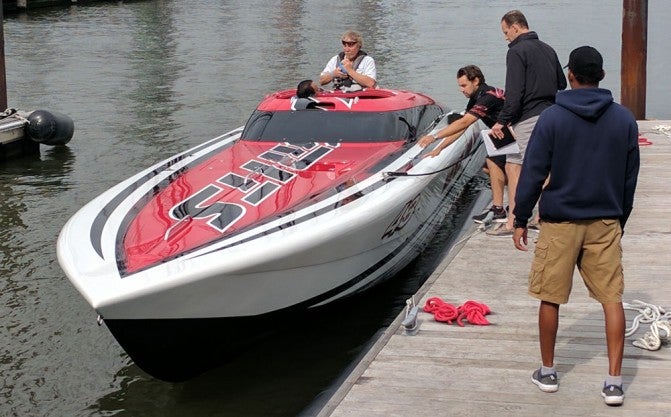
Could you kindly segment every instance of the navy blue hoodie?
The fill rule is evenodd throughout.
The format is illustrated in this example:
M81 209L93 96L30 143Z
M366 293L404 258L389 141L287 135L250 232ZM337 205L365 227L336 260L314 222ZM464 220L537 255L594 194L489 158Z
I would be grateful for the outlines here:
M619 219L623 229L632 208L640 161L638 142L638 126L630 110L614 102L610 90L598 88L579 88L556 93L556 104L542 112L533 131L526 151L516 194L514 214L521 221L528 220L540 195L539 212L541 220L552 221L579 220L604 218ZM551 179L545 189L541 188L549 173Z

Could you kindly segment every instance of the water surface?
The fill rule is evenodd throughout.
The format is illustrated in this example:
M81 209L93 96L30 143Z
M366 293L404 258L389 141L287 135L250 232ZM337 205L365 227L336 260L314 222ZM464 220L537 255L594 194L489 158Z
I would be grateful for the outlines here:
M406 301L439 262L482 182L476 182L445 225L435 245L393 281L369 295L311 317L228 365L181 385L153 380L133 365L106 329L95 324L95 314L65 277L56 260L55 241L62 226L76 210L106 189L151 164L243 124L263 95L280 88L293 88L301 79L316 78L328 59L340 50L339 37L346 28L358 28L365 37L364 49L376 58L380 85L422 91L457 110L466 105L455 84L456 69L469 63L480 65L491 85L503 86L506 45L498 24L511 2L415 1L222 1L206 0L195 2L156 0L152 1L106 2L4 17L4 28L9 106L22 109L51 108L75 119L75 136L66 148L43 148L40 155L0 164L0 416L290 416L314 411L314 404L328 396L329 388L374 335L394 319ZM563 63L573 48L588 43L604 54L607 76L602 85L619 97L621 1L516 1L542 39L555 47ZM662 0L651 0L648 41L648 118L671 119L667 98L671 81L663 69L669 67L666 28L671 14Z

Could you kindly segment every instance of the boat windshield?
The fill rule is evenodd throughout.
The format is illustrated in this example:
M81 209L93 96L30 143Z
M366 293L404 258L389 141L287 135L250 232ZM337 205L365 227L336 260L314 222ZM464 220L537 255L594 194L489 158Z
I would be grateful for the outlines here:
M249 119L242 134L242 139L250 141L272 141L293 143L322 142L383 142L413 139L417 130L415 126L417 117L412 117L404 112L397 111L391 112L340 112L316 110L284 111L278 111L274 112L257 110ZM414 118L415 124L411 123Z

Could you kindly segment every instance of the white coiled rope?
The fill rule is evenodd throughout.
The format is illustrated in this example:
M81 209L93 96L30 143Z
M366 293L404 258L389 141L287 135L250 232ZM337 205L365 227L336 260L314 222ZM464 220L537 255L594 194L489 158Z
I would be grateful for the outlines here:
M667 312L663 307L655 305L638 300L634 300L630 303L623 302L623 308L627 310L634 310L639 312L632 321L632 325L625 330L625 336L628 337L634 334L638 329L641 323L646 324L650 324L650 330L644 334L644 336L633 341L632 344L637 347L649 350L658 350L663 343L671 343L671 324L668 319L671 319L671 312Z
M652 126L651 130L656 133L666 135L664 136L671 137L671 125L657 125L653 127Z

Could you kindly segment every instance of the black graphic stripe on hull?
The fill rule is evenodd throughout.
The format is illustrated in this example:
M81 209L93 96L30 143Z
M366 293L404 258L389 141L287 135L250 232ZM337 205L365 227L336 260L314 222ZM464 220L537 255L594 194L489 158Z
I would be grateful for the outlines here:
M97 215L91 226L89 239L93 248L98 255L103 259L102 248L102 231L110 216L122 202L132 194L139 187L172 166L193 154L205 148L213 145L212 140L191 149L185 153L167 161L162 165L138 179L116 195L113 199L109 201ZM196 160L188 165L189 167L208 157L214 153L220 152L222 148L218 147L206 154L200 157ZM237 129L222 136L218 141L224 141L241 132L241 129Z
M264 230L246 238L227 245L206 250L196 256L198 257L205 256L214 253L273 234L277 232L302 223L311 219L325 214L343 205L344 201L350 202L376 190L390 181L396 180L398 178L392 177L377 181L359 192L351 196L346 196L341 200L333 204L318 210L307 213L301 217L278 225L269 229ZM194 248L180 253L173 256L162 259L161 263L169 262L175 259L186 256L198 251L202 251L205 247L213 245L214 242L209 242L205 245ZM128 273L120 257L117 257L118 261L118 270L121 278L129 277L138 272L149 269L155 266L156 264L149 265L139 270ZM443 193L450 185L450 178L451 176L449 172L444 172L438 177L444 179L443 186ZM459 168L464 163L464 159L461 159L459 164L454 167L455 171L459 172ZM236 234L244 232L240 231L232 235L227 235L220 240L229 239ZM447 193L445 193L438 207L442 205L447 197ZM290 211L283 214L285 216L294 212ZM133 216L127 216L128 223ZM121 236L116 241L120 242ZM125 230L123 226L120 230ZM436 181L442 181L437 178ZM381 172L385 170L384 167Z
M341 206L346 202L349 203L383 186L388 182L397 179L393 178L382 179L351 196L345 196L340 200L331 205L315 211L308 213L297 219L292 220L266 230L262 231L242 240L198 254L198 257L207 255L211 253L216 252L272 234L276 232L301 223L310 219L327 213ZM219 241L228 239L252 229L242 230L223 236L217 240L211 241L205 244L179 253L172 256L161 259L160 263L170 262L172 260L192 254L214 244ZM135 209L128 212L119 229L119 236L116 237L117 246L116 250L118 254L122 249L121 244L123 236L123 232L134 217L134 213L143 206L142 199L135 204ZM122 257L117 256L117 268L121 278L125 278L134 274L154 267L157 263L152 264L131 272L127 272L125 263ZM283 213L274 219L288 216L296 211L290 210ZM398 160L398 159L387 163L387 166ZM158 189L162 189L163 185L159 185ZM262 225L257 224L252 227L258 227ZM380 172L384 171L385 166Z

